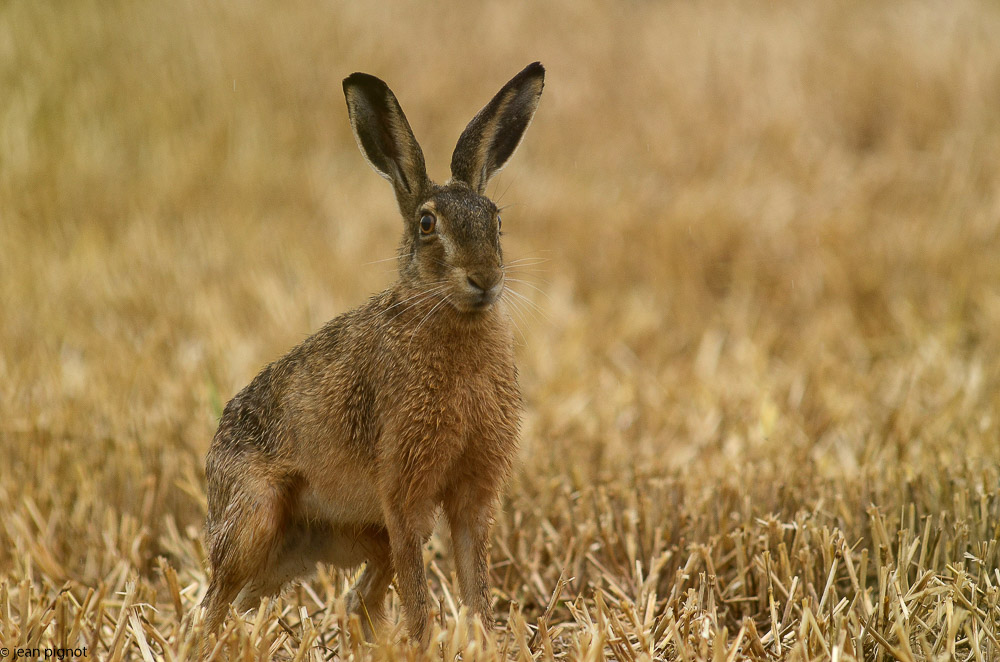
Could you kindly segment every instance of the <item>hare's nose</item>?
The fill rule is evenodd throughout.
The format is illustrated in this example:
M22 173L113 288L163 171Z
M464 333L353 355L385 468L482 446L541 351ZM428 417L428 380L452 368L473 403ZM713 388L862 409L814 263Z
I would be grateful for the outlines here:
M499 272L487 274L471 272L467 274L467 282L471 287L480 292L484 293L491 289L499 282L501 275Z

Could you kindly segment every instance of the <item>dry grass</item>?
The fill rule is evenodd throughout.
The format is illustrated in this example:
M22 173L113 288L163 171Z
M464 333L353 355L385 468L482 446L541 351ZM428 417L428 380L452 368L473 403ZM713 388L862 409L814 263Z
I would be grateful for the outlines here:
M1000 186L1000 7L988 1L870 3L604 2L453 7L395 3L370 11L344 3L260 5L83 1L0 3L0 640L8 647L84 646L100 659L192 659L200 623L191 613L207 586L200 532L204 509L202 461L223 403L264 364L392 278L378 259L392 255L399 230L389 187L366 168L349 132L339 79L356 69L377 73L394 87L427 153L431 174L443 178L453 142L466 121L510 75L537 58L549 67L547 92L522 148L493 191L504 202L508 256L545 259L523 272L521 290L542 309L520 318L522 383L528 402L520 473L495 529L493 578L501 628L495 636L470 635L457 608L448 538L435 533L428 550L433 588L446 619L429 659L464 659L1000 659ZM372 650L354 636L338 599L349 577L320 571L317 579L229 626L215 659L416 659L398 629Z

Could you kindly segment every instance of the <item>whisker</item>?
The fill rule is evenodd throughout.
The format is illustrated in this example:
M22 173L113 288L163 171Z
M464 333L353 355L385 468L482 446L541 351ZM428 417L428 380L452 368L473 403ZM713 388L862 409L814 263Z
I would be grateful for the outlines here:
M524 309L523 303L518 302L512 298L507 301L510 305L510 310L514 312L520 321L516 326L521 334L522 338L524 338L524 333L521 328L539 324L538 318ZM524 339L525 347L528 340Z
M543 296L550 301L551 301L549 294L542 289L530 282L522 279L512 278L508 277L506 280L512 283L519 283L530 287L541 294Z
M528 251L522 255L520 259L527 258L539 253L544 253L549 254L555 252L555 249L535 249Z
M451 265L439 259L431 257L427 258L431 260L435 263L447 269L451 269ZM444 282L446 281L442 281L440 282Z
M524 304L515 297L504 298L505 303L509 304L509 308L517 315L522 325L528 326L531 321L528 316L528 312L524 308Z
M408 346L412 343L414 338L418 334L419 330L423 325L441 305L451 300L450 295L444 297L429 310L424 316L420 322L411 334Z
M491 183L492 192L489 194L489 198L495 202L499 202L497 195L498 190L503 177L503 170L499 170L501 171L497 172Z
M505 265L504 270L506 272L517 274L545 274L550 273L550 270L537 268L529 264L527 265Z
M430 289L426 289L419 292L393 304L388 307L387 310L403 304L413 299L434 291L438 291L447 285L447 281L435 281L427 284Z
M440 285L429 290L425 290L394 304L386 309L387 311L406 303L411 302L387 319L383 320L381 324L377 327L377 331L383 329L393 322L392 321L408 311L440 294L446 287L446 285Z
M511 314L511 307L505 306L504 314L508 319L520 337L522 346L527 346L527 342L526 337L520 326Z
M543 274L548 274L549 272L545 270L517 269L512 270L507 270L505 274L507 278L514 276L524 276L530 278L534 281L547 286L551 283L543 277Z
M516 314L523 324L527 324L528 322L527 314L523 307L523 304L515 297L505 297L504 298L505 303L508 304L509 309Z
M522 313L524 316L526 322L530 319L537 323L549 320L539 310L528 305L528 301L522 297L520 298L516 297L511 300Z
M528 297L512 288L505 288L505 292L509 292L513 296L528 306L527 310L532 313L536 313L541 316L544 320L551 323L551 319L545 311L536 303Z
M551 322L551 317L541 306L531 299L523 294L512 289L511 291L525 304L527 310L533 311L543 319L548 322Z
M549 258L543 258L525 257L507 262L505 266L519 266L523 265L530 266L550 261Z
M529 275L532 274L545 274L549 273L549 270L526 267L517 266L513 268L505 268L504 271L508 273Z
M360 266L369 266L374 264L383 263L389 261L399 260L399 255L395 255L393 256L364 263Z
M512 185L517 178L516 174L514 177L511 177L509 182L501 195L495 198L495 202L499 203L509 190ZM499 186L499 180L498 178L497 186Z

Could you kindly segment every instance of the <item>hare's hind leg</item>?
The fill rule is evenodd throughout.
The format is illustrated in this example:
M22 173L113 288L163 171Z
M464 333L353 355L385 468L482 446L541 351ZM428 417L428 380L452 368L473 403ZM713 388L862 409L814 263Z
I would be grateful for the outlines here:
M349 613L358 613L366 638L371 640L384 615L385 597L392 578L388 533L380 526L334 525L322 520L297 518L285 524L280 542L256 576L246 583L236 599L237 610L241 611L255 607L262 596L278 594L289 583L313 574L319 561L340 568L355 568L366 562L365 568L346 598Z
M273 570L278 551L284 545L289 512L293 495L293 485L287 481L273 481L250 473L231 489L229 502L218 516L209 539L209 555L213 573L203 604L206 610L205 624L208 631L215 631L224 621L229 604L239 596L239 609L252 607L273 583L268 571Z
M243 611L256 607L262 597L278 595L284 587L295 581L313 575L317 562L330 560L329 547L335 547L340 534L325 522L296 518L289 515L281 529L281 534L277 540L273 552L265 557L265 563L251 580L246 583L236 599L237 611ZM359 565L362 559L355 559L352 565Z

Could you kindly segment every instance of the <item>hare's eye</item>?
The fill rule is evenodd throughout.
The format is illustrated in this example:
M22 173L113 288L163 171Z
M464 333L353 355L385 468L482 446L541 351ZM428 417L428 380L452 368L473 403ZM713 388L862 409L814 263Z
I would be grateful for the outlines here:
M500 215L498 215L497 218L498 227L498 231L502 229L502 220Z
M431 214L427 213L422 216L419 223L421 234L426 235L433 233L436 223L435 217Z

